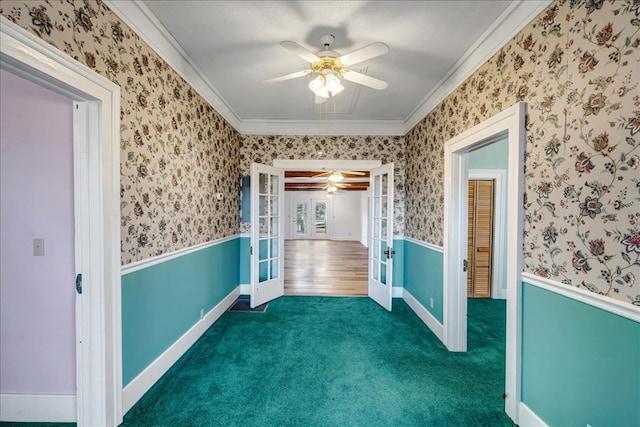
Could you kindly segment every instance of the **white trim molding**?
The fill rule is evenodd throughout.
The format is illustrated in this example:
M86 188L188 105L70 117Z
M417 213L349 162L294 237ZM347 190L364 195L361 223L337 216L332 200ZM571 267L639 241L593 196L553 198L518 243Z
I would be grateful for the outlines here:
M408 237L404 236L406 237L403 237L404 240L415 244L426 248L437 252L442 253L444 252L444 248L433 244Z
M149 258L126 265L122 267L121 272L123 276L152 266L157 265L176 258L211 247L230 241L240 237L237 233L236 235L231 236L214 240L178 250Z
M522 281L526 283L552 292L583 303L609 312L636 322L640 324L640 308L630 303L619 301L609 297L598 294L553 280L534 275L526 272L522 274Z
M520 402L519 407L519 420L518 427L548 427L546 423L525 404L522 402Z
M521 299L521 275L523 263L523 239L524 217L523 199L524 189L524 158L526 138L525 121L526 103L517 103L483 122L446 142L444 149L444 271L443 308L444 343L450 351L467 351L467 291L466 274L461 267L467 256L468 200L468 153L506 137L508 141L507 194L507 234L506 251L507 277L505 377L505 413L518 424L518 409L521 393L521 324L522 320Z
M403 120L379 120L375 121L355 120L333 120L329 119L322 121L322 134L331 136L360 135L403 136L407 131ZM281 120L262 120L248 119L242 121L238 130L241 134L246 135L314 135L319 133L319 121Z
M408 291L404 288L402 297L410 308L415 312L417 316L421 319L440 341L444 343L444 331L443 326L421 303Z
M402 285L395 285L393 286L392 287L392 298L403 298L404 293L404 289Z
M0 422L7 422L76 422L76 395L45 395L23 394L0 394Z
M174 343L167 349L128 384L123 390L122 396L124 413L130 410L135 404L175 363L202 335L235 301L240 294L240 285L233 290L201 319L197 322Z

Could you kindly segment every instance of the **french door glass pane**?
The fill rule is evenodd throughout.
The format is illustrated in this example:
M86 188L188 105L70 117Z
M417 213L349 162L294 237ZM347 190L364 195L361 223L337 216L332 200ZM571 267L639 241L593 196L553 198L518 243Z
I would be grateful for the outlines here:
M269 265L269 261L262 261L260 262L259 263L259 282L263 282L269 279L269 274L268 269Z
M296 209L296 234L308 234L307 215L307 202L297 202Z
M327 234L327 221L326 210L327 204L323 202L318 202L315 206L315 234Z
M267 193L267 189L268 175L261 173L259 175L259 194L265 194Z

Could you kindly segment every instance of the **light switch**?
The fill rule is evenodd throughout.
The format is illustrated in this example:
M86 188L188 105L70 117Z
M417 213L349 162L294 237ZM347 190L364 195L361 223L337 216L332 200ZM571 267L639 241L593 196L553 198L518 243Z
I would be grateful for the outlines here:
M33 255L36 256L44 256L44 238L34 238L33 241Z

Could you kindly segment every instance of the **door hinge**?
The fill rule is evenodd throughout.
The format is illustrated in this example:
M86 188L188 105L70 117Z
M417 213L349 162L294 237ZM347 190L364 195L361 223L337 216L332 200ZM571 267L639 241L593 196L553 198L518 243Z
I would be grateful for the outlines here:
M82 294L82 274L80 273L78 273L76 277L76 290L78 294Z
M468 262L465 258L465 260L463 260L463 272L466 272L468 267Z
M253 248L251 245L250 250L250 255L253 255Z
M391 248L387 248L384 252L384 255L385 253L387 259L391 259L395 253L395 250Z

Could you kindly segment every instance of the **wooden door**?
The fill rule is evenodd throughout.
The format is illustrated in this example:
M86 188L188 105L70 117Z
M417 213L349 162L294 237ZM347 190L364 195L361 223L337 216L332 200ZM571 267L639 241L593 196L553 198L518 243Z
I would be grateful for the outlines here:
M491 298L492 267L493 213L494 200L493 187L493 180L469 180L468 211L468 258L467 285L468 297L477 298Z

